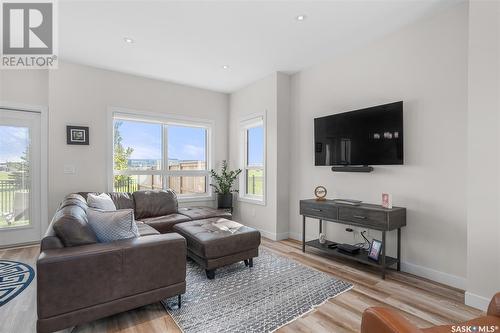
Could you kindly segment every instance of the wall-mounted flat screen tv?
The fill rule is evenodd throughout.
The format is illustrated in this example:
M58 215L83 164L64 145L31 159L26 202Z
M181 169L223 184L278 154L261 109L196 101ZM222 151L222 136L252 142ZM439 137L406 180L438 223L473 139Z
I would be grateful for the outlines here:
M314 119L315 153L315 165L321 166L350 165L354 166L363 165L400 165L404 163L403 140L403 101L347 112L332 115Z

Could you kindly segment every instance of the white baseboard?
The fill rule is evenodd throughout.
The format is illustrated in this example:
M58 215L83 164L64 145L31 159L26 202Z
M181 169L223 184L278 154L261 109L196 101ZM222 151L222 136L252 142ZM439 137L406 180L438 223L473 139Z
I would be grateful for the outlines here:
M269 239L276 241L288 239L289 235L289 233L288 232L282 233L273 233L265 230L259 229L258 229L262 236Z
M289 233L287 232L283 232L285 233L277 233L276 235L276 239L274 240L285 240L289 238Z
M443 272L422 266L407 262L401 262L401 271L409 273L418 276L426 278L433 281L457 288L462 289L466 289L466 279L462 277ZM302 237L301 233L290 232L289 235L290 238L301 241Z
M437 282L460 289L466 289L466 278L461 277L422 266L407 262L401 262L401 270L408 273L429 279L430 280Z
M481 296L480 296L470 292L466 291L465 294L465 304L472 307L485 311L487 310L490 301L491 300L485 297Z

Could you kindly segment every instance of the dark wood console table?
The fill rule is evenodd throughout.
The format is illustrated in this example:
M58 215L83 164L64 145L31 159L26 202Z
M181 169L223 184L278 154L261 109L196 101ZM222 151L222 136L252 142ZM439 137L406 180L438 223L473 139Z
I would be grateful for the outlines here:
M318 201L312 199L300 201L300 213L303 217L302 244L302 251L305 252L306 245L320 250L330 255L352 260L380 268L382 278L385 279L386 269L394 265L398 271L400 270L401 234L401 227L406 226L406 208L396 207L389 209L384 208L379 205L367 204L361 204L356 206L338 203L332 200ZM319 238L306 242L305 238L306 230L306 217L319 219L319 232L321 234L324 221L354 226L381 231L382 233L382 247L379 260L378 262L368 258L368 250L361 249L359 253L355 254L346 253L337 249L332 249L327 246L335 242L329 241L324 244L319 243ZM397 257L395 258L386 255L386 232L397 230Z

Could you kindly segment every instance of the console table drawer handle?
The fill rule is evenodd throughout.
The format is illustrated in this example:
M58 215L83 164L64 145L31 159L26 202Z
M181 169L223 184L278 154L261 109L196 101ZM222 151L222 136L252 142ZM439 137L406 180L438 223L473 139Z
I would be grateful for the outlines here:
M368 217L359 215L355 215L352 217L359 219L365 219Z
M323 209L318 209L310 208L310 210L318 212L321 212L322 210Z

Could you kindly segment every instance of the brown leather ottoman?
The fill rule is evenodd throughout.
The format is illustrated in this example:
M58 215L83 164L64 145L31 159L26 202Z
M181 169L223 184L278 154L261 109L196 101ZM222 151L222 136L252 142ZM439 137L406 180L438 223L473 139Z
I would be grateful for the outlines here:
M221 218L211 218L207 219L199 220L189 222L179 223L174 226L174 231L185 237L187 241L187 253L189 257L195 261L206 270L206 274L209 279L215 278L215 270L220 267L240 261L244 261L246 266L253 267L253 258L258 256L258 248L260 244L260 232L255 229L245 226L243 226L233 233L221 230L213 226L213 223L221 220Z

